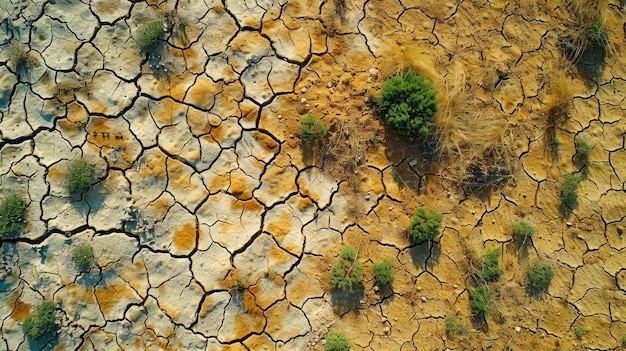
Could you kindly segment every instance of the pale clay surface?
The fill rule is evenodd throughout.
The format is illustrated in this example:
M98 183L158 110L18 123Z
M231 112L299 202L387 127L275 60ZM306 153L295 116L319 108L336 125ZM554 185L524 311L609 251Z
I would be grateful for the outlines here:
M124 0L55 1L17 0L0 4L0 192L0 199L14 191L28 198L27 225L20 236L0 243L0 350L322 350L324 336L331 328L345 332L355 350L433 350L474 348L505 349L617 349L626 330L626 174L625 123L626 66L624 48L624 13L615 0L609 4L611 36L618 50L608 58L597 86L573 76L574 96L570 121L557 132L563 144L557 161L546 156L539 112L547 88L543 81L563 59L555 44L568 15L561 1L434 2L410 0L346 0L342 19L334 2L316 0L132 1ZM444 169L426 170L402 146L370 145L353 178L334 178L319 159L310 160L298 137L299 119L310 110L331 127L332 138L341 136L340 125L354 119L366 139L386 132L364 103L366 89L379 89L383 79L399 67L393 55L410 49L430 57L442 77L461 66L486 109L508 121L508 139L517 162L513 181L485 201L463 195L448 183ZM492 286L492 313L487 320L489 330L472 327L461 238L475 240L479 246L502 246L504 277ZM345 243L357 247L365 267L364 292L347 310L340 297L330 293L328 271ZM582 137L593 145L589 178L581 183L579 206L566 222L558 212L558 189L562 175L573 170L574 137ZM25 339L20 324L41 300L55 300L60 326L57 342L34 344ZM420 205L444 212L443 231L436 246L410 247L406 232L412 212ZM532 257L550 261L557 273L546 295L532 301L525 292L525 266ZM83 158L96 166L97 183L80 198L69 195L63 183L69 162ZM160 60L147 59L136 40L145 22L164 17L168 27ZM527 259L516 255L509 224L523 217L538 229ZM397 278L388 294L375 288L371 265L385 258L393 260ZM94 248L97 266L81 274L71 260L73 248L87 242ZM25 47L33 64L27 74L18 74L7 61L8 43ZM494 72L496 67L511 74L494 89L481 89L477 71ZM454 313L467 334L447 335L443 318ZM579 342L573 332L578 326L586 332Z

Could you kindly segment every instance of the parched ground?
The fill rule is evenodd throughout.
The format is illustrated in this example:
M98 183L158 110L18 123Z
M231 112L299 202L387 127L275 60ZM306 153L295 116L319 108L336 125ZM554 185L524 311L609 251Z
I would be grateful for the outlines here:
M597 83L570 65L558 47L559 38L571 31L573 21L568 6L561 1L550 1L272 0L137 1L115 0L12 1L0 3L0 199L14 192L27 198L27 224L19 236L0 240L0 350L321 350L328 330L344 331L354 350L432 350L455 349L526 350L619 349L626 334L626 163L624 105L626 94L624 11L617 0L608 3L607 28L615 51L608 55ZM462 152L429 164L410 143L383 126L367 101L387 77L408 66L429 74L440 89L442 113L452 110L453 87L463 90L472 122L483 120L512 171L507 183L482 198L467 193L460 163L477 159ZM491 312L485 320L473 317L469 304L469 257L489 247L502 247L503 278L491 285ZM345 296L330 289L329 271L344 245L354 246L365 266L363 288ZM575 171L575 137L592 144L588 177L580 185L578 206L568 218L559 211L562 176ZM22 335L22 322L42 300L55 300L60 327L57 340L29 341ZM414 210L422 206L443 212L443 232L435 242L411 246L406 233ZM550 152L546 112L560 74L573 94L566 99L569 117L553 131L561 143L556 153ZM67 165L80 158L96 165L97 184L80 197L66 191ZM552 266L556 274L547 292L531 298L526 291L526 268L536 257ZM311 111L331 128L322 143L303 144L299 137L300 118ZM160 18L168 29L154 55L141 54L138 38L143 26ZM519 250L511 235L511 222L525 219L538 230L526 252ZM374 285L372 265L386 258L392 259L396 278L389 291ZM78 272L71 259L73 249L84 242L93 246L97 266L85 273ZM447 334L444 318L456 314L458 330ZM16 67L16 51L28 59Z

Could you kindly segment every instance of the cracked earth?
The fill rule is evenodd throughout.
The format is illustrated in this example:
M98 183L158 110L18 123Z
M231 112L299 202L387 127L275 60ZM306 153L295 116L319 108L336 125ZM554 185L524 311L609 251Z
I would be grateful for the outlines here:
M27 198L27 225L20 236L1 241L0 284L1 350L323 350L324 334L333 329L344 332L355 350L511 349L516 350L616 349L626 333L626 163L624 105L626 86L624 14L618 2L610 1L607 28L617 51L608 57L597 84L570 69L568 77L574 93L568 122L555 132L562 144L556 158L546 153L544 104L550 92L549 77L567 61L557 47L558 36L565 32L570 15L561 1L477 1L357 0L337 1L303 0L143 1L111 0L7 0L0 4L0 198L14 191ZM454 183L456 168L447 161L428 166L409 145L383 126L367 103L367 91L378 91L384 79L412 61L406 57L428 63L441 93L461 70L468 90L482 105L481 113L498 121L502 142L514 160L512 180L485 199L467 195ZM492 285L492 310L483 327L475 326L469 306L465 243L481 247L502 246L503 279ZM360 296L342 297L330 292L329 270L345 244L357 247L366 272ZM574 171L574 137L581 137L592 145L588 178L581 183L578 208L566 220L559 212L559 188L564 174ZM61 326L57 341L39 346L25 339L20 324L43 299L55 301ZM444 213L442 233L436 244L410 245L407 231L413 211L422 205ZM96 165L97 184L80 197L70 195L63 184L69 163L82 158ZM548 292L532 300L526 293L526 265L533 257L548 261L556 273ZM141 53L137 38L143 24L163 18L167 27L160 58ZM308 148L299 138L300 118L311 111L331 128L325 144ZM523 218L538 229L526 258L518 255L509 224ZM396 278L389 292L377 289L370 267L387 257L393 261ZM72 249L83 242L93 245L97 266L81 274L71 260ZM33 64L27 74L17 72L8 57L9 45L22 46ZM455 314L462 333L447 335L444 318ZM578 341L575 328L586 331Z

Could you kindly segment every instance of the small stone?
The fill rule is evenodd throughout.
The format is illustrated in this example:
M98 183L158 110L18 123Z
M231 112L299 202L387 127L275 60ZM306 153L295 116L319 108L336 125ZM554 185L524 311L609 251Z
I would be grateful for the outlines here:
M363 304L364 306L365 302L364 300L360 300L359 302L362 306Z
M421 288L423 287L420 286L416 287L417 292L418 291L421 291L423 289Z
M295 136L296 135L292 134L290 136L291 139L295 138Z
M385 327L383 331L385 335L386 334L389 334L390 330L390 329L389 327Z
M517 326L515 329L515 331L519 333L521 331L521 327Z
M368 201L370 200L370 194L369 193L365 195L365 200Z
M278 114L280 115L277 116L280 121L282 119L282 115Z
M302 99L301 97L301 103L306 103L307 99L303 97Z
M307 90L306 86L305 88L304 86L301 90L302 93L305 93Z
M457 289L458 287L457 283L456 285L455 283L453 286L454 289Z
M369 70L369 74L373 77L377 76L379 72L378 69L374 68L370 68Z
M393 210L393 206L389 206L388 210L391 211Z
M327 87L330 88L332 88L332 84L330 81L328 84L327 82Z
M330 90L330 93L335 93L335 89L334 88L330 88L329 92Z
M414 167L417 163L417 160L414 160L414 159L410 161L409 164L410 167Z
M424 304L427 300L428 299L424 296L423 297L422 295L421 300Z
M569 227L573 226L572 225L572 223L568 221L567 223L566 221L566 225Z

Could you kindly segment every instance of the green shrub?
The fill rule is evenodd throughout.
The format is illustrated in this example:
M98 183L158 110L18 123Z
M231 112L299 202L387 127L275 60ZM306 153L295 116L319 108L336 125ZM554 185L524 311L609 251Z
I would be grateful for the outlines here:
M149 23L144 27L140 33L139 38L139 43L143 51L148 51L153 49L157 46L159 38L164 34L163 20L156 20Z
M88 163L82 160L73 162L69 167L68 172L68 183L67 188L70 193L82 193L88 190L95 178L94 179L95 166Z
M337 331L332 331L325 336L326 343L324 346L324 351L350 351L350 345L349 341L346 336L342 333Z
M58 327L56 323L57 320L56 315L55 306L53 302L49 301L45 301L36 307L35 311L24 320L22 327L24 334L33 340L37 340L46 335L51 334Z
M621 338L622 347L625 348L626 348L626 335L623 335Z
M520 243L524 244L525 243L534 236L535 232L535 228L531 226L528 222L524 221L520 221L512 223L512 232L514 239Z
M592 150L592 146L582 140L577 138L575 141L576 152L575 159L575 164L579 167L583 167L587 168L590 154Z
M568 214L572 212L578 205L577 198L578 196L577 192L580 182L585 178L582 176L577 176L573 174L567 174L565 177L565 183L560 187L561 193L561 210L564 214Z
M0 238L17 233L22 229L25 224L26 210L26 203L18 194L11 194L0 202Z
M581 327L576 327L574 331L576 336L579 340L581 340L584 333L584 329Z
M533 294L537 294L543 291L547 291L551 281L554 276L554 272L551 266L544 264L538 260L534 260L531 265L526 271L528 276L528 288L529 292Z
M91 267L93 267L95 262L94 259L93 250L90 245L85 243L86 244L81 244L76 247L74 251L73 260L76 266L81 272L85 272L89 271Z
M483 256L483 278L487 281L495 281L499 279L503 275L503 271L499 265L499 258L501 254L501 248L497 247L487 249L487 250Z
M363 276L363 264L357 260L357 254L356 249L350 246L343 247L339 261L332 266L330 275L331 287L340 290L349 290L361 283Z
M489 289L487 285L481 285L477 287L469 289L470 301L470 306L474 314L482 314L486 316L490 311L490 293Z
M379 284L384 285L389 285L393 283L394 279L394 273L392 261L388 259L384 259L381 263L375 264L373 266L373 272L376 280Z
M328 130L328 128L322 121L317 119L311 112L301 119L301 139L305 142L309 142L315 139L321 140L326 134Z
M383 83L381 96L376 101L383 114L384 119L387 124L392 126L399 135L409 137L421 137L428 136L432 134L431 122L434 114L438 111L437 100L436 101L437 92L430 79L421 75L416 75L412 70L407 70L389 79Z
M423 208L418 208L413 217L410 228L410 236L413 243L419 244L436 238L439 233L442 216L441 214L434 210L427 211Z
M455 315L451 315L445 318L445 320L446 332L451 333L455 331L457 327L457 322L456 317Z

